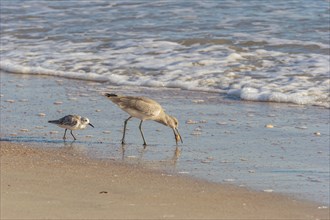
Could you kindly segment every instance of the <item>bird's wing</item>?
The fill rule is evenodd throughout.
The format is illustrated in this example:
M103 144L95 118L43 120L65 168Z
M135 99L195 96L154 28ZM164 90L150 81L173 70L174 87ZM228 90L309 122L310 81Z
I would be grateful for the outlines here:
M137 98L135 108L140 111L149 116L156 116L161 112L162 108L158 103L153 100L146 98L142 97L138 97L140 98Z
M156 116L161 112L162 108L158 103L153 100L150 99L145 97L121 97L116 104L125 111L128 109L131 109L142 113L148 116L153 117L151 116Z
M73 126L77 125L77 124L79 120L79 116L75 115L68 115L60 119L58 120L60 120L60 124L63 125Z

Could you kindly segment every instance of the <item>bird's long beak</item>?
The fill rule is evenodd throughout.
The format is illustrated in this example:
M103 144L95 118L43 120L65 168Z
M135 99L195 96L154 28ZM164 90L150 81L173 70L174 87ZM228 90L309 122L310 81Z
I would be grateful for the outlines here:
M180 139L181 143L183 143L183 142L182 138L177 128L175 128L173 129L174 133L176 142L177 144Z
M91 123L87 124L94 128L94 127Z

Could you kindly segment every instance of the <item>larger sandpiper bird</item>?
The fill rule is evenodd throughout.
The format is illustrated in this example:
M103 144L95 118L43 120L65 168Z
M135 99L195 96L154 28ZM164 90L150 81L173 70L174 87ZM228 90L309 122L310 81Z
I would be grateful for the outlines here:
M142 125L143 121L148 120L152 120L160 123L169 127L173 129L174 135L177 144L180 139L183 144L181 136L178 130L178 120L174 117L166 114L160 104L153 100L149 98L144 97L128 96L121 96L114 94L106 93L105 96L109 98L112 102L119 106L122 110L128 113L131 116L125 120L122 140L122 144L125 144L125 137L127 122L133 117L137 118L141 120L139 127L144 143L143 145L146 146L147 144L145 140L144 135L142 129Z
M85 129L87 125L89 125L94 128L94 127L90 122L88 118L79 116L80 115L68 115L56 120L51 120L47 122L52 123L57 125L60 127L65 128L65 130L63 138L65 141L66 137L66 133L67 129L71 130L71 134L75 141L76 139L74 135L73 136L72 130L80 130Z

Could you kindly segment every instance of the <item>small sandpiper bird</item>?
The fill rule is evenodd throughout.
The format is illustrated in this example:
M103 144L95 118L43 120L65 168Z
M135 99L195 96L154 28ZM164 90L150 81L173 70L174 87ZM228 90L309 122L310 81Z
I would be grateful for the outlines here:
M56 120L51 120L47 122L52 123L57 125L60 127L65 128L65 130L63 138L65 141L66 137L66 133L67 129L71 130L71 134L75 141L76 139L74 135L73 136L72 130L80 130L85 129L87 125L89 125L94 128L94 126L90 123L88 118L79 116L80 115L68 115Z
M175 138L177 144L180 139L183 144L183 142L178 130L178 120L174 117L166 114L160 104L153 100L149 98L144 97L126 96L121 96L114 94L106 93L105 96L109 98L112 102L119 106L122 110L128 113L131 116L125 120L122 140L122 144L125 144L125 137L127 122L133 117L137 118L141 120L139 127L144 143L143 145L146 146L147 144L145 140L144 135L142 129L142 125L143 121L148 120L152 120L160 123L169 127L173 129L174 134Z

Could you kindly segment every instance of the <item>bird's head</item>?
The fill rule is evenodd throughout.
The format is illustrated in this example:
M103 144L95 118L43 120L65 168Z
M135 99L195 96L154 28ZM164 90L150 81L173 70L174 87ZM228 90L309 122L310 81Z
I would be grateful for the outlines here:
M90 122L88 118L84 117L82 117L80 121L81 121L81 123L85 128L88 124L89 125L94 128L94 127Z
M177 119L177 118L173 117L175 116L169 116L169 114L166 120L167 122L167 126L171 127L173 130L175 137L176 143L178 143L178 141L182 141L180 142L183 143L182 138L178 130L179 123Z

